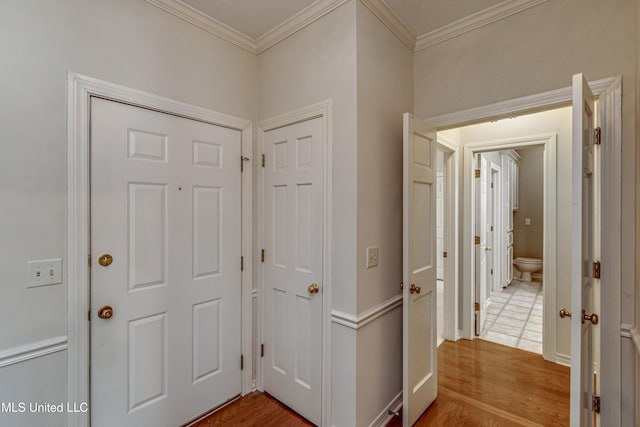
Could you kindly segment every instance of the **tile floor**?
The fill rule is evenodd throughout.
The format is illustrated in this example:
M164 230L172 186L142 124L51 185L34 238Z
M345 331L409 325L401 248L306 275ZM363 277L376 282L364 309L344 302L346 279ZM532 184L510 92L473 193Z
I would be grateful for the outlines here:
M484 327L480 337L489 341L537 353L542 354L542 330L543 296L541 283L533 282L523 282L514 280L508 287L499 292L492 293L487 311Z

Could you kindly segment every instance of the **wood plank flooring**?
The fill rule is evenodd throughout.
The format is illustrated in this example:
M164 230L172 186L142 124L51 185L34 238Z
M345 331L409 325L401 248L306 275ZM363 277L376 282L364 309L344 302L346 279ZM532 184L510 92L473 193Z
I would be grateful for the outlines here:
M438 349L439 394L436 400L417 422L416 426L484 426L488 427L537 426L569 426L569 389L570 373L569 368L545 361L540 355L478 339L473 341L461 340L455 343L444 341ZM313 425L268 395L256 392L244 397L197 423L195 427L226 426L276 426L295 427ZM402 425L401 418L393 418L387 427L398 427Z
M438 398L417 422L417 426L569 426L570 370L566 367L545 361L541 355L478 339L473 341L443 342L438 350ZM401 419L394 418L387 427L402 426Z

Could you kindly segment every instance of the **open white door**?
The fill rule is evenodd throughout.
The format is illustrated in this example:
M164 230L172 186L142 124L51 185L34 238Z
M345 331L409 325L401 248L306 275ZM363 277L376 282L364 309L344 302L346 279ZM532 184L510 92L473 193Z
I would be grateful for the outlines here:
M573 109L572 184L572 215L573 227L572 268L572 297L571 342L571 426L593 426L593 420L591 416L593 389L592 382L593 361L592 352L592 329L598 318L591 316L593 312L593 254L594 218L593 181L594 163L593 159L594 143L594 104L592 92L582 74L573 75Z
M436 191L435 148L436 136L435 128L405 112L403 119L404 134L403 149L403 283L407 285L403 289L403 426L412 425L437 397L437 347L436 236Z

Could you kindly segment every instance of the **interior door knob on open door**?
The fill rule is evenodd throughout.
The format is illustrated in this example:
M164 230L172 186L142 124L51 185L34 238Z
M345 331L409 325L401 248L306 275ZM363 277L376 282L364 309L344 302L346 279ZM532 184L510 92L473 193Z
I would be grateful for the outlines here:
M412 294L417 293L415 294L420 294L421 290L421 286L418 286L414 284L411 284L410 289L410 293Z
M571 312L570 312L564 308L561 308L559 312L559 316L564 319L565 317L569 317L570 319L571 315L572 317Z
M99 318L104 319L108 319L112 317L113 315L113 308L110 306L104 306L99 309L97 313Z
M312 284L308 286L308 290L309 294L316 294L319 292L319 288L318 284L314 283L312 283Z

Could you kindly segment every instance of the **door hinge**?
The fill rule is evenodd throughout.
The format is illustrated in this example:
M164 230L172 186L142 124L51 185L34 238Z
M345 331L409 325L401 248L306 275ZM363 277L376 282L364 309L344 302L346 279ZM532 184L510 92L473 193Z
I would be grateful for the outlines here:
M244 170L244 162L251 160L249 158L245 156L241 156L240 160L241 168L241 172L245 171Z
M91 312L91 309L89 309L88 312L88 321L91 321L91 315L90 317Z
M490 275L493 275L494 274L494 270L492 269L490 269Z
M594 129L594 141L595 145L601 145L601 129L602 128L598 127Z
M489 228L489 231L492 232L494 231L494 227L492 224Z
M490 185L490 188L493 189L494 188L494 184L493 181Z
M475 178L480 178L481 174L481 173L480 169L475 169Z
M475 311L480 311L480 303L476 302L475 304L474 302L474 307Z
M89 253L88 258L88 266L91 267L91 256Z
M601 265L599 261L595 261L597 262L594 262L594 266L593 277L597 279L600 279L601 277Z
M596 413L596 414L600 414L601 407L600 396L595 395L593 396L592 397L592 411Z
M260 355L262 357L264 357L264 344L261 344L261 348Z
M480 236L475 236L474 239L474 243L477 245L481 244L480 243Z
M443 253L443 258L447 258L448 257L448 253L449 252L445 251Z
M262 167L264 168L266 164L266 158L265 154L262 154L261 159Z
M241 256L241 271L245 270L244 269L244 258L245 257Z
M264 263L265 261L265 251L263 248L261 251L261 262Z
M243 355L241 355L240 362L240 369L243 370L244 366L244 359Z

